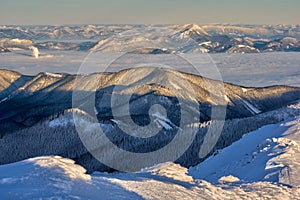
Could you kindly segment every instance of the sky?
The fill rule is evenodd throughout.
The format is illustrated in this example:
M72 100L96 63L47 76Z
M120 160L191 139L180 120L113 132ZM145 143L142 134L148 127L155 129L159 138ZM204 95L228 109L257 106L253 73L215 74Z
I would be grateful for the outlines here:
M54 25L69 24L175 24L196 23L200 24L211 23L255 24L300 24L300 0L0 0L0 25L25 25L48 24Z

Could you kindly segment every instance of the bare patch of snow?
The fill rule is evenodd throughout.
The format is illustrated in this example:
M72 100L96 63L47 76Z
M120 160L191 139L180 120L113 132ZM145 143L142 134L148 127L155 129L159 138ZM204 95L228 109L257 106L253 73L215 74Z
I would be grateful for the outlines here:
M94 105L94 111L95 115L98 115L99 112L98 112L96 107Z
M175 126L171 121L163 116L158 112L154 113L151 115L155 118L154 121L159 127L162 127L167 130L171 130L172 129L172 125Z
M170 81L170 84L177 90L182 90L182 88L176 84Z
M245 93L249 90L245 88L242 88L242 91Z
M224 176L219 179L219 182L222 183L230 183L239 182L240 180L240 179L234 176L230 175L228 176Z
M230 102L230 100L227 95L224 95L225 100L226 102Z
M4 102L8 100L8 97L6 97L0 101L0 103Z
M210 41L205 41L207 42L203 42L199 44L200 46L204 45L208 46L211 45L212 42Z
M55 73L45 72L45 75L56 78L59 78L64 77L62 76L64 75Z
M53 127L52 128L60 126L66 126L71 123L73 123L75 122L71 119L67 117L62 116L60 117L55 119L49 122L49 127Z

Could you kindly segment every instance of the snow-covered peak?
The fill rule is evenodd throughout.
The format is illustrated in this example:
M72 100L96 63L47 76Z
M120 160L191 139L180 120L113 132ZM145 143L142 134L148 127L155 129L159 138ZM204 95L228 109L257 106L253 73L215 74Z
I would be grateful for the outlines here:
M194 24L188 24L184 26L184 28L183 32L184 32L188 33L195 32L199 34L209 35L205 30L198 25L193 23Z

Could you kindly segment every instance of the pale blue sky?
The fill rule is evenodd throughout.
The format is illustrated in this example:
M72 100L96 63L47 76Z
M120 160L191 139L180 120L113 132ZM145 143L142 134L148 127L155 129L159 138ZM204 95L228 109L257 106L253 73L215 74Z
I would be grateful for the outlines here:
M206 23L228 23L251 24L300 24L300 0L0 0L0 24L24 24L28 25L33 24L168 24L197 23L201 24Z

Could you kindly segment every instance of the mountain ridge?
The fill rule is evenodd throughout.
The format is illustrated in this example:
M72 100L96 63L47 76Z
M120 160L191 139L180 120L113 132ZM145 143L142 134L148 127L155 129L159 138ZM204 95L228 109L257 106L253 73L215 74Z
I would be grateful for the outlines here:
M228 25L210 25L185 24L181 25L113 25L86 25L70 26L66 25L62 26L33 26L29 28L25 26L8 26L0 27L0 48L7 49L21 48L26 49L32 45L45 50L65 50L86 51L97 50L97 47L106 47L99 49L105 52L118 52L123 49L125 44L129 41L134 42L137 35L131 35L130 39L122 38L123 34L131 33L138 30L140 35L139 38L144 37L145 40L151 38L153 46L143 46L143 48L155 48L159 49L163 52L164 48L170 49L169 45L161 46L162 40L157 40L158 36L171 37L175 37L172 43L180 41L183 48L187 38L194 40L194 45L186 49L180 49L176 52L193 52L197 51L201 48L200 52L217 53L251 53L281 51L300 51L300 31L299 26L270 26ZM150 33L152 28L160 29L160 33ZM0 53L9 52L6 50L1 50ZM167 35L160 35L165 31ZM133 44L137 47L137 42ZM120 39L116 42L116 38ZM118 46L119 43L123 45Z
M273 86L261 88L249 88L216 81L191 74L175 71L169 69L151 68L137 68L108 73L95 73L87 75L78 75L45 73L40 73L35 76L23 76L19 73L7 70L0 70L0 77L6 77L7 82L1 82L0 89L0 95L1 99L0 107L1 113L0 120L0 125L4 127L4 123L17 123L16 127L22 128L33 125L42 119L61 112L72 107L72 100L73 90L78 91L83 94L95 91L96 102L95 106L98 111L100 119L109 119L113 118L112 113L108 112L111 108L110 102L113 95L117 96L132 95L132 107L138 106L130 112L136 113L138 118L146 119L148 107L151 103L151 101L161 103L171 110L175 108L179 98L187 103L185 107L187 113L191 112L189 105L195 97L200 107L201 117L201 121L206 121L210 119L211 107L213 105L224 107L227 113L226 118L234 118L247 117L278 108L300 98L300 89L296 87L282 86ZM224 93L217 91L210 91L209 85L224 86ZM186 91L180 90L187 86L191 89L193 98ZM82 78L82 83L74 87L76 82ZM2 134L11 131L3 129ZM120 80L125 80L124 84L120 84ZM120 104L120 106L125 108L126 104ZM92 109L88 112L94 112Z

